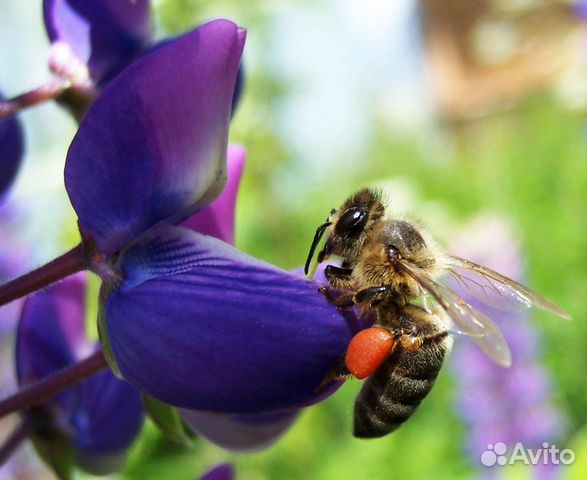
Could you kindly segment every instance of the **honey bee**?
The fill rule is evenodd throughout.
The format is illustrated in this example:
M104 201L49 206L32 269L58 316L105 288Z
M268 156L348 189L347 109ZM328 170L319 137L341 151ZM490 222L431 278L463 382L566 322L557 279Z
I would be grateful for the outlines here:
M497 364L507 367L511 364L511 352L498 326L463 299L453 290L439 281L446 274L450 274L463 285L486 295L486 301L492 294L497 300L497 308L534 307L545 310L565 319L570 319L569 315L555 304L528 288L488 268L444 252L426 230L415 223L390 217L379 190L363 189L347 199L339 209L333 209L327 219L316 231L305 265L307 275L316 249L326 231L330 230L323 249L317 255L318 264L335 255L342 258L342 266L327 265L324 271L328 284L319 289L331 303L344 310L356 307L361 318L374 320L374 327L363 330L352 339L345 355L318 388L322 388L334 379L343 379L352 374L358 378L368 377L357 398L354 410L354 435L361 438L376 438L390 433L407 420L430 391L450 349L455 333L468 335Z

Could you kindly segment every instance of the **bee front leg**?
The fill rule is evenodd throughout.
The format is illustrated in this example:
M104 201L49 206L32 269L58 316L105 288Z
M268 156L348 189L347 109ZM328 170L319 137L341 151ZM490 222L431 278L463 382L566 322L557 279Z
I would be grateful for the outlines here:
M332 287L341 290L352 290L352 280L351 282L352 268L342 268L331 265L325 267L324 273L326 278Z
M318 290L319 293L323 294L326 299L333 305L342 310L346 310L352 308L355 304L354 298L354 294L348 294L338 295L332 291L328 285L322 285Z

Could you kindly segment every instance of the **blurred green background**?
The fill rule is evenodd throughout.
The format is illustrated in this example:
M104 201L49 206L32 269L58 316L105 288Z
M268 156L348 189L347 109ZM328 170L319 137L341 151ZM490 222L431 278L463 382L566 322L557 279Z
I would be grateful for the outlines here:
M527 284L568 310L574 319L571 324L540 312L532 316L542 340L541 361L552 377L553 401L567 419L564 437L556 444L576 450L577 462L561 471L563 478L585 478L587 467L587 308L587 217L585 23L566 2L448 2L317 0L295 1L161 0L154 2L158 37L176 34L214 17L228 17L249 29L244 61L246 81L241 104L232 123L231 141L247 146L248 157L237 209L237 247L288 269L302 265L316 225L350 193L366 185L386 183L398 189L398 210L422 221L438 238L448 243L455 232L481 213L491 212L511 220L520 236L527 272ZM352 438L352 406L361 382L350 381L328 400L303 412L294 427L273 448L257 454L235 455L200 441L191 450L169 443L150 423L134 448L122 478L192 479L215 462L234 462L239 479L473 478L483 474L466 452L466 429L455 406L453 373L446 367L422 408L402 429L380 440L363 441ZM75 127L72 122L54 106L25 113L25 121L39 134L30 141L29 167L39 161L35 174L19 180L15 197L33 205L23 221L32 242L40 231L61 241L36 250L39 263L76 241L74 218L61 189L61 160ZM22 44L30 48L29 61L39 63L34 72L2 69L0 79L17 93L38 83L44 64L42 34L22 33ZM40 10L11 0L8 10L23 22L40 16ZM499 471L506 478L530 478L530 470L518 467ZM54 146L55 131L65 138L63 145ZM459 6L469 3L473 12L463 13ZM47 115L57 119L48 133Z

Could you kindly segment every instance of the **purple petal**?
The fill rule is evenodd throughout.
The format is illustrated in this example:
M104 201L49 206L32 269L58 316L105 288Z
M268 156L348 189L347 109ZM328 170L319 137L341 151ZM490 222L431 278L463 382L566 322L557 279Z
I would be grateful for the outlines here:
M124 68L147 47L151 39L150 0L44 0L43 4L45 25L51 43L62 42L68 45L78 59L88 65L91 76L97 84L106 80Z
M200 477L200 480L234 480L234 469L232 464L226 463L225 464L221 464L214 467L209 470Z
M43 378L58 369L64 368L91 351L91 347L84 334L85 328L84 312L85 306L85 274L76 274L45 290L41 291L25 300L18 326L15 350L18 384L25 384Z
M129 384L116 378L111 371L104 371L90 378L80 389L75 411L70 415L70 421L75 430L74 443L78 462L86 471L96 474L102 474L111 473L120 469L125 458L125 451L135 439L141 428L144 416L140 393Z
M143 410L139 392L127 383L118 379L109 371L104 371L90 378L85 385L83 395L79 400L77 411L73 415L73 421L78 431L76 446L82 450L100 453L115 451L125 448L135 437L142 423L143 415Z
M216 197L225 184L226 150L231 103L236 77L245 39L245 32L230 21L217 19L167 44L134 62L110 83L88 111L68 152L65 170L65 182L70 199L78 215L81 231L95 239L104 254L114 253L159 221L180 222Z
M10 118L0 119L0 196L3 195L13 182L20 167L24 151L24 144L23 131L20 122L17 117L8 117ZM0 100L4 99L0 94Z
M345 350L351 337L359 328L356 321L341 314L317 292L317 284L296 277L274 266L248 256L218 240L179 227L167 227L151 232L122 258L124 281L106 300L105 317L110 343L123 376L141 390L167 403L184 408L230 413L257 413L295 408L317 399L315 390Z
M262 450L272 445L285 433L294 422L299 412L298 410L272 412L254 415L241 415L217 414L192 410L181 409L181 413L184 419L196 434L224 449L241 453Z
M243 147L229 144L227 158L227 181L226 186L220 195L209 205L182 223L182 226L206 235L212 236L230 244L234 244L234 231L236 199L246 157L246 151Z

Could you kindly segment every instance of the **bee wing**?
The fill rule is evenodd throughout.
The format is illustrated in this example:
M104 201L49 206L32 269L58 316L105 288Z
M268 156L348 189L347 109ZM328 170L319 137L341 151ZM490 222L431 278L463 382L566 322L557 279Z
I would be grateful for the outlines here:
M450 267L466 270L475 274L475 278L462 275L450 268L450 272L454 275L457 281L470 288L471 293L482 291L482 296L477 295L479 299L490 305L500 309L517 310L534 307L547 311L567 320L571 319L570 315L555 304L527 287L501 274L483 266L462 258L450 256L449 261Z
M475 309L450 288L436 281L419 268L406 262L402 262L403 269L439 304L462 333L469 335L488 356L501 366L507 367L511 365L511 353L509 347L498 326L486 316Z

